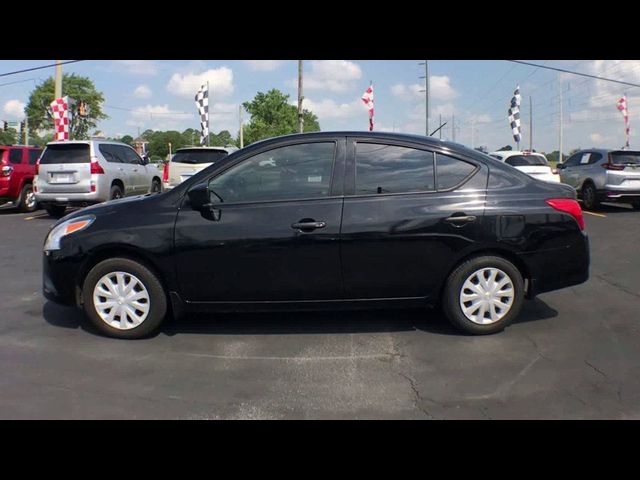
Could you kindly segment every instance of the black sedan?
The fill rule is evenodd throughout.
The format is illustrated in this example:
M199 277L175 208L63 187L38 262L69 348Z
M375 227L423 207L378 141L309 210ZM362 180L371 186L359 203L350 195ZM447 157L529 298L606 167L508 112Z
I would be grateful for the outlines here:
M112 201L80 210L60 220L49 233L44 245L43 290L47 299L81 306L92 323L104 334L122 338L138 338L156 331L168 313L178 317L190 312L286 309L368 308L380 306L440 306L454 325L466 333L485 334L502 330L518 315L524 299L544 292L578 284L588 280L589 250L582 214L573 187L539 181L488 156L464 146L427 137L389 133L325 132L279 137L259 142L231 154L168 192Z

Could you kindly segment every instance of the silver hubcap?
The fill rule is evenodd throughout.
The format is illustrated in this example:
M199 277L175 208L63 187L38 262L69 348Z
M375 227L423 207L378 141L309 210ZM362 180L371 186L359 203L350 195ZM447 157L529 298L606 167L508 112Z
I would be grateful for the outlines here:
M460 292L460 306L465 316L474 323L484 325L495 323L505 316L509 311L513 303L514 295L514 286L510 277L500 269L494 268L483 268L471 274L464 283Z
M148 292L143 283L135 276L126 272L112 272L103 276L96 284L93 294L93 300L96 311L102 320L110 326L120 330L128 330L138 326L147 318L150 308L150 300Z
M32 208L35 206L36 202L35 195L33 191L32 190L28 192L26 196L26 205L28 208Z

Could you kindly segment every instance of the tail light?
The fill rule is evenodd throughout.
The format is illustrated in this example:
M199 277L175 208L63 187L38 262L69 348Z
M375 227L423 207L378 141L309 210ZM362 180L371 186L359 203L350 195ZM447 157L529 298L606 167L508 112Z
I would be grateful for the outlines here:
M585 227L583 213L579 203L573 199L569 199L564 198L560 199L549 199L545 200L547 204L556 210L567 213L574 217L582 231Z
M606 163L602 164L602 167L608 170L612 170L619 171L624 170L625 166L611 163Z
M39 175L39 167L40 163L40 159L39 157L35 165L35 175Z
M90 168L90 173L93 174L105 174L104 170L98 162L96 158L91 161Z
M557 169L552 169L551 172L552 170L552 174L557 175L559 173Z
M163 173L162 182L166 183L169 182L169 162L167 162L164 164Z
M13 167L11 166L3 166L1 170L2 174L1 176L5 177L10 175L13 170Z

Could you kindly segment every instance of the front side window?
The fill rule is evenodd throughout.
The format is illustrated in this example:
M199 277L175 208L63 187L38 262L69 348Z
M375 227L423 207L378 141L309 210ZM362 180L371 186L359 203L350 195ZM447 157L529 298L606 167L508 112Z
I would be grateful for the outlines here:
M209 187L224 203L237 202L253 202L329 197L335 150L335 142L320 142L285 146L261 153L243 161L210 181Z
M476 171L477 167L472 164L447 155L436 153L436 159L437 171L436 173L438 190L448 190L459 185L469 177L472 173Z
M580 160L581 159L581 155L576 154L572 156L564 162L564 165L568 167L571 166L576 166Z
M355 191L356 195L433 191L435 182L434 177L434 164L433 153L412 148L391 145L367 143L356 143L356 168Z

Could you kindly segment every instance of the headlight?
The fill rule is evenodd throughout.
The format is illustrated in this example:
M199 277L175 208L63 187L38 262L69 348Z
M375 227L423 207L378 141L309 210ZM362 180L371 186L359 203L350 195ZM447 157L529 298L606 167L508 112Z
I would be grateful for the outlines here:
M59 250L60 248L60 241L64 236L86 229L95 221L95 215L86 215L68 220L54 227L49 233L46 239L44 246L44 251Z

